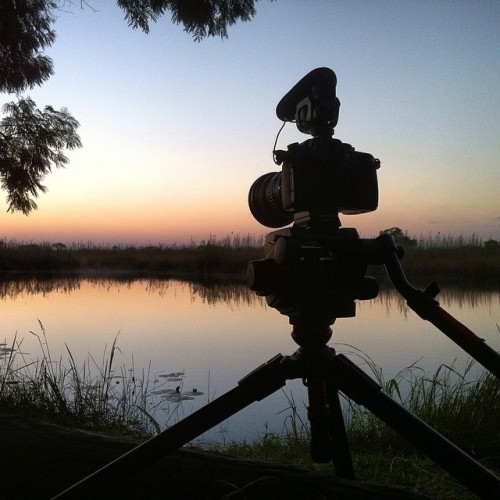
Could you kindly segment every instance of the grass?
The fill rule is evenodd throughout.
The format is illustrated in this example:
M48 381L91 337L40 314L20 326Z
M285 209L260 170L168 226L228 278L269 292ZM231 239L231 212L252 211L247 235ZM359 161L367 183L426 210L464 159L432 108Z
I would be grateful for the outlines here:
M40 352L38 359L32 360L23 354L22 343L15 337L11 343L0 344L0 410L20 413L64 425L115 434L146 438L161 430L153 415L164 402L152 395L170 392L148 381L150 373L146 371L137 376L135 368L116 367L116 355L119 351L116 337L98 363L91 354L80 368L67 346L65 362L62 357L54 359L42 324L39 333L31 332L37 339ZM367 369L388 394L493 470L500 471L500 397L500 382L487 372L475 373L475 367L471 362L460 372L452 366L441 365L432 375L426 375L416 364L406 368L387 381L382 371L370 358L355 348L348 346L348 356L357 358L361 367ZM344 405L344 414L356 473L360 479L394 484L437 498L474 498L464 488L425 457L418 453L390 429L363 408L346 401ZM314 464L309 457L309 425L302 420L296 401L289 395L289 408L285 410L283 433L264 432L261 438L253 442L228 443L222 450L229 454L257 459L286 462L328 473L335 473L331 464Z
M23 244L13 241L0 240L0 272L88 272L119 272L160 273L175 275L229 275L243 279L248 261L263 258L263 237L230 234L220 239L212 235L206 240L186 245L112 246L100 246L89 243L74 243L68 246L59 243ZM492 240L485 242L476 237L431 236L409 239L414 244L406 246L403 266L410 279L428 278L452 280L462 284L488 284L496 286L500 283L500 245Z
M471 361L461 373L452 366L441 365L431 377L415 365L404 369L391 379L385 380L381 369L367 356L353 348L350 353L358 356L384 390L404 406L494 471L500 473L500 382L486 371L472 377L474 365ZM383 482L402 486L414 492L422 493L438 499L457 498L476 498L453 478L416 450L382 422L363 408L346 401L344 415L356 474L361 480ZM259 441L250 443L233 443L226 449L229 453L239 456L268 460L285 461L329 473L335 473L331 464L314 464L309 457L309 427L299 419L295 402L290 398L290 414L286 431L282 433L265 433Z
M500 280L500 244L492 240L485 242L473 235L469 237L438 236L420 237L415 246L405 247L405 256L402 262L408 275L412 277L421 276L439 278L450 278L460 283L486 284L498 284Z
M486 370L474 375L476 365L472 360L459 372L454 366L440 365L433 374L426 374L416 364L406 368L389 380L385 380L381 369L374 364L367 356L358 352L385 392L398 402L467 452L500 471L500 392L500 382ZM413 453L413 449L390 429L369 413L354 405L350 405L348 414L349 432L353 446L397 451L403 455Z
M139 377L133 368L115 367L115 356L118 350L116 337L108 351L106 348L101 362L96 361L92 355L79 367L67 345L67 360L63 362L62 356L54 360L50 349L43 326L40 322L41 333L30 332L37 338L41 355L36 359L27 359L22 348L23 342L14 337L11 344L3 343L0 347L0 408L4 411L17 412L62 425L105 432L109 434L144 438L152 435L157 425L151 414L151 396L153 389L150 385L148 372L143 372Z
M7 242L0 239L0 272L43 272L66 271L119 271L149 273L177 273L203 275L216 274L245 275L248 261L262 257L263 239L249 235L241 236L232 234L220 239L213 236L197 244L182 245L128 246L100 246L89 243L75 243L69 246L46 243L24 245L15 241Z

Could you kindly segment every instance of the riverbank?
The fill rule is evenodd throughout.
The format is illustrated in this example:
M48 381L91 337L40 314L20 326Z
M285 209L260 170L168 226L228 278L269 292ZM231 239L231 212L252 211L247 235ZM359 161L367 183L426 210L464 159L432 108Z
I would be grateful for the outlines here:
M63 488L162 430L155 420L155 408L161 403L152 398L155 388L144 374L140 377L133 371L115 366L118 347L115 341L92 376L89 362L95 364L94 357L79 367L68 348L68 362L52 357L43 327L39 339L41 354L37 360L28 360L21 350L22 340L2 345L0 352L0 413L5 419L0 437L3 441L1 469L9 479L9 488L29 484L23 477L29 475L31 487L51 476L56 469L68 483L56 483ZM435 373L427 374L416 366L408 367L389 380L384 380L381 370L365 355L363 364L370 369L383 391L491 469L500 472L500 445L497 426L500 419L499 381L486 372L476 373L471 363L462 373L443 365ZM402 439L362 407L351 404L344 407L344 416L356 474L361 480L380 485L395 484L415 493L428 495L434 498L474 498L464 488L429 460L418 453ZM309 453L310 436L308 423L301 420L294 401L289 399L289 408L283 416L285 430L280 433L265 432L253 442L233 442L217 446L217 453L267 463L257 468L259 476L221 476L214 464L209 481L232 482L242 488L273 472L276 462L289 472L297 467L321 476L320 483L333 481L334 470L331 464L318 465L312 462ZM170 461L165 468L155 472L162 477L180 477ZM139 491L153 480L146 474L137 487ZM204 477L202 472L196 472L196 460L192 474ZM106 446L110 443L111 454L103 454ZM184 470L183 481L190 482ZM76 444L81 437L87 444ZM120 491L116 485L111 491Z
M190 498L197 499L242 498L258 500L273 499L293 500L333 498L351 500L377 500L381 498L390 500L425 499L423 495L409 493L400 488L381 483L375 484L359 481L345 481L328 474L295 466L290 463L239 458L226 454L184 448L167 455L145 468L136 467L125 477L110 477L109 485L99 485L99 490L89 494L97 498L151 500L168 498L172 500ZM116 437L54 425L29 417L4 412L0 410L0 450L0 470L2 474L0 496L12 500L48 499L140 444L139 440Z
M91 243L67 246L62 244L23 244L0 240L0 272L5 276L17 273L74 273L78 274L101 273L126 273L140 275L160 274L169 276L212 277L229 277L235 280L245 280L247 262L263 258L263 240L249 237L228 237L218 240L214 238L200 243L180 246L157 245L140 247L98 246ZM500 286L500 246L492 240L484 244L475 238L454 240L446 239L422 239L406 248L402 264L409 279L420 281L435 279L466 285ZM380 278L384 273L381 266L369 268L369 272Z
M185 274L194 275L233 275L244 276L248 261L262 257L262 241L245 238L228 237L221 240L212 239L207 242L196 244L178 246L174 245L140 246L98 246L91 243L67 246L62 244L21 244L14 242L0 244L0 273L17 272L116 272L170 274L175 275Z

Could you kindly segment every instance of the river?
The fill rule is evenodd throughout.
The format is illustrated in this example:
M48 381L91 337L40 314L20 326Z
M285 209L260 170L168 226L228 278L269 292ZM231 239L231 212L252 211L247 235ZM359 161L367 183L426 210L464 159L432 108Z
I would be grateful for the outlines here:
M141 279L86 278L21 279L0 282L0 341L8 347L16 335L24 361L41 357L39 339L45 334L53 359L66 363L70 352L78 365L86 362L95 367L103 363L115 340L118 347L113 362L117 374L135 373L135 377L147 377L156 396L167 398L157 405L155 416L162 426L169 425L232 388L249 372L278 353L291 354L298 348L291 339L288 319L266 305L265 301L241 284L201 283L161 278ZM460 372L470 359L450 340L429 323L420 319L392 289L383 288L376 299L357 302L357 317L337 319L331 345L369 372L366 362L368 358L381 368L386 380L414 363L427 373L433 373L441 364L452 365ZM268 430L281 431L290 416L289 401L292 397L303 416L306 396L301 380L289 381L284 390L249 407L205 435L201 439L218 441L254 439ZM438 298L442 307L488 342L491 347L500 351L500 290L464 290L444 287ZM173 397L176 387L186 396L180 402Z

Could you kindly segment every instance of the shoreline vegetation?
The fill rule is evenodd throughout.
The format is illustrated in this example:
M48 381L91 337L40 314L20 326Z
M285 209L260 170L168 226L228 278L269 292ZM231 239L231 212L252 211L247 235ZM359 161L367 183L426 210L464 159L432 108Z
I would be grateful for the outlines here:
M22 415L63 426L143 439L158 433L159 427L155 413L163 404L151 396L158 388L153 375L146 370L134 374L134 368L115 366L116 340L98 362L91 356L81 364L74 359L70 350L55 358L51 352L42 324L40 333L32 333L37 337L40 350L37 359L29 359L23 354L22 339L0 340L0 412ZM146 246L142 247L106 246L77 243L67 246L60 243L29 244L0 240L0 279L6 281L40 276L43 272L45 278L64 276L155 276L244 281L248 261L263 258L263 238L231 235L221 239L212 236L199 244ZM478 373L469 366L461 373L452 366L441 366L434 374L426 374L417 366L408 367L391 380L384 380L380 369L361 353L357 353L367 370L391 396L494 471L500 473L500 440L498 429L500 418L500 382L486 371ZM357 476L366 481L394 484L434 498L475 498L470 493L362 408L351 405L346 408L345 416ZM466 287L497 288L500 284L500 245L494 239L484 242L475 237L432 237L411 239L403 232L403 240L395 241L406 249L402 264L408 277L420 286L430 279ZM313 464L309 457L308 424L300 419L295 402L290 398L281 433L264 432L255 442L229 443L216 451L241 457L289 463L324 473L334 474L332 466ZM380 268L368 268L368 275L383 276Z
M22 349L22 340L15 338L10 344L2 343L0 350L0 414L18 415L60 426L142 440L162 431L157 421L158 412L164 411L165 402L154 397L159 388L147 370L137 374L134 367L116 366L117 339L105 350L99 363L91 356L79 366L68 348L65 357L53 358L42 323L40 333L30 332L38 338L39 356L35 359L27 358ZM368 356L353 347L352 355L360 359L365 370L374 377L385 392L496 473L500 473L500 446L498 432L500 417L500 382L486 371L478 372L472 361L460 372L452 366L441 365L433 374L426 374L416 365L408 367L389 380L384 379L382 371ZM427 458L417 452L389 428L362 407L347 401L344 407L344 416L357 477L370 483L391 484L437 499L458 498L471 499L475 497ZM314 464L309 455L309 426L301 418L292 395L288 399L289 406L283 410L283 430L277 433L264 430L260 438L253 442L230 442L223 445L213 445L208 451L254 460L286 463L323 474L335 474L332 464ZM169 408L169 415L179 415L174 408ZM177 417L167 422L167 426L175 423Z
M208 240L184 245L151 245L145 246L97 245L90 242L67 245L60 243L22 243L0 239L0 278L16 274L97 274L101 273L116 274L125 273L141 275L187 276L239 280L245 279L247 265L249 261L263 258L264 238L247 235L240 236L231 234L222 238L211 236ZM403 268L410 279L439 279L464 285L497 286L500 282L500 243L495 240L483 241L476 237L434 236L410 238L400 230L395 242L404 248ZM367 274L381 277L385 275L380 266L370 266Z

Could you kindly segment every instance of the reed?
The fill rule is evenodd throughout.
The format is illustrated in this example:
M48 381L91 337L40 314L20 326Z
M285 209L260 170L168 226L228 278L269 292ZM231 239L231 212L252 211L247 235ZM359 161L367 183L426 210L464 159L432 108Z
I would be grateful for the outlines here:
M381 369L367 356L360 351L350 347L350 354L358 357L361 363L380 384L383 390L397 400L405 407L421 418L493 470L500 473L500 437L498 433L498 423L500 419L500 382L488 372L473 373L474 364L470 362L461 372L453 366L442 365L430 376L415 364L403 369L393 378L386 380ZM344 402L344 416L355 469L359 479L395 484L436 498L476 498L451 477L423 455L417 452L403 439L365 409L349 401ZM330 473L335 473L331 464L314 464L309 458L309 427L297 418L298 413L293 399L289 399L290 404L287 428L283 433L264 433L261 439L253 443L231 443L226 450L231 454L259 459L286 461Z
M232 234L221 238L212 235L206 240L196 243L192 242L186 245L166 245L162 244L145 246L95 245L91 243L74 243L70 245L44 243L36 244L21 244L15 241L0 240L0 272L32 272L77 271L81 272L92 271L104 272L111 271L149 273L178 273L202 275L225 274L244 275L248 261L262 257L263 239L257 236Z
M151 397L153 389L150 385L149 371L142 370L140 376L135 373L135 367L115 366L115 356L119 349L115 338L109 350L105 349L102 360L98 363L90 353L88 359L78 366L68 346L66 346L68 358L64 363L62 356L54 359L48 343L44 327L40 322L41 333L29 332L37 338L40 354L35 360L28 359L22 348L23 343L15 337L10 345L3 343L0 352L0 404L3 409L28 415L62 425L105 432L109 434L139 437L149 437L155 432L157 425L152 416Z
M487 246L476 244L476 240L466 241L459 239L458 241L448 240L441 242L421 240L417 246L406 248L402 263L408 275L414 278L418 277L449 278L459 283L486 284L497 284L500 280L500 246Z
M470 360L463 369L459 370L453 365L440 365L433 374L427 374L415 364L402 370L391 379L386 380L381 369L365 354L354 348L350 349L361 358L362 362L374 376L384 391L410 411L461 447L474 455L482 457L497 456L500 452L500 437L498 433L498 423L500 419L500 382L491 374L485 370L477 372L475 362ZM389 448L407 452L412 448L371 414L356 405L349 405L348 417L352 442L366 443L366 437L379 448Z
M4 410L18 412L64 425L116 434L146 438L161 430L154 417L156 409L167 401L158 398L159 393L168 392L151 382L149 368L137 375L134 367L116 366L116 356L119 352L116 337L99 362L91 354L79 367L67 345L67 360L63 362L62 356L55 359L50 349L44 327L40 322L40 333L30 332L37 338L40 354L37 359L31 360L22 351L23 342L15 336L12 342L0 344L0 407ZM442 365L430 376L415 364L406 368L390 379L385 379L382 369L367 355L348 345L346 354L358 358L358 364L376 378L382 389L411 411L494 470L499 470L500 440L497 429L500 418L500 382L488 373L477 371L471 362L460 372L453 366ZM355 468L360 479L396 484L438 498L472 498L463 488L362 407L347 401L344 405L344 414ZM302 418L294 397L289 394L282 432L264 432L261 438L253 442L228 443L222 450L233 455L288 462L334 474L331 464L313 464L309 457L309 426ZM177 419L175 409L169 414Z
M211 235L205 240L182 245L166 245L130 246L118 245L108 246L82 242L69 245L44 243L21 244L15 241L0 240L0 272L109 272L160 273L174 275L196 275L200 276L229 275L243 279L248 261L263 258L263 236L231 234L220 238ZM476 236L444 236L439 234L406 239L412 243L406 246L403 266L411 279L443 279L455 281L461 284L497 285L500 281L500 245L494 239L484 242Z

